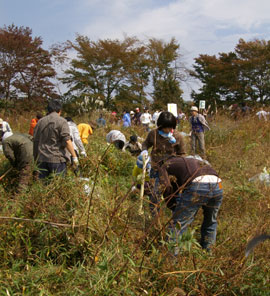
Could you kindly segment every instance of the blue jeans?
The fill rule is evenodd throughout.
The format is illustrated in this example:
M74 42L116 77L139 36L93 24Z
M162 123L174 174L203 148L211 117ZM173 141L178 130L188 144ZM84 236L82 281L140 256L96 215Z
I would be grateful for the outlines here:
M65 162L61 163L53 163L41 162L43 163L38 163L39 175L39 179L43 179L47 178L50 174L61 174L65 175L66 173L66 164Z
M217 222L217 215L222 202L223 195L223 191L219 183L204 183L194 182L177 197L177 204L175 209L173 213L173 227L170 231L177 232L175 226L180 223L181 228L177 235L182 235L186 231L188 226L192 223L199 209L202 207L203 211L203 222L201 226L201 239L200 243L203 249L207 249L210 245L214 244L216 240Z

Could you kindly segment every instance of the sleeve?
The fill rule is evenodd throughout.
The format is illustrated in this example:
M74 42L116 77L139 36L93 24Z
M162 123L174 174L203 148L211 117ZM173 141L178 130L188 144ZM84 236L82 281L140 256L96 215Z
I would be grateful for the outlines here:
M68 124L66 121L64 121L61 127L60 134L61 140L64 146L66 146L66 142L69 140L71 140L70 131Z
M185 155L186 153L185 148L185 144L183 136L182 136L178 133L177 132L174 136L176 139L176 154L179 155Z
M74 126L73 133L73 140L75 144L78 148L80 152L85 152L85 149L80 137L79 131L78 131L77 127Z
M142 150L147 150L153 146L153 133L157 131L155 130L151 131L150 131L147 136L145 140L142 144Z
M88 131L90 136L91 135L93 134L93 131L90 125L89 126Z
M15 161L16 161L14 153L12 148L11 147L10 143L6 141L4 141L3 144L3 151L5 156L10 162L14 167L15 165Z

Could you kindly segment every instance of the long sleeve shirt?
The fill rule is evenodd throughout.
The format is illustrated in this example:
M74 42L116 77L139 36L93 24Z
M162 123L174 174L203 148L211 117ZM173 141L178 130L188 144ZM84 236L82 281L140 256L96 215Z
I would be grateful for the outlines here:
M35 161L41 162L56 163L66 162L68 159L66 147L67 141L71 139L69 127L67 122L65 119L55 112L53 112L48 115L40 119L37 124L34 130L34 157Z
M170 143L168 138L164 138L158 133L158 129L156 129L149 132L146 139L142 144L142 150L147 150L152 147L151 156L152 167L155 168L157 164L166 159L170 156L175 155L181 156L185 154L185 145L183 137L176 131L173 132L173 135L176 140L175 144Z
M14 133L13 135L5 139L2 144L3 144L3 150L5 157L9 160L12 165L20 169L26 166L31 164L33 161L33 143L31 140L29 135L18 133Z

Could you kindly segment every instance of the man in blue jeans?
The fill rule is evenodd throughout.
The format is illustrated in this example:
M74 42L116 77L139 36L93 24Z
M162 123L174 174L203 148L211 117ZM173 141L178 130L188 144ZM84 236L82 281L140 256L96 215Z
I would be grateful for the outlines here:
M199 209L203 208L203 222L201 226L201 239L200 243L203 249L210 251L211 245L215 243L216 239L217 225L217 215L222 202L223 192L220 179L216 171L209 165L194 158L180 157L171 157L161 166L159 171L160 175L160 181L163 186L164 191L163 195L167 203L167 206L171 209L173 214L172 218L173 224L170 231L176 235L182 235L187 229L187 228L192 222ZM180 225L180 231L176 229L177 224Z

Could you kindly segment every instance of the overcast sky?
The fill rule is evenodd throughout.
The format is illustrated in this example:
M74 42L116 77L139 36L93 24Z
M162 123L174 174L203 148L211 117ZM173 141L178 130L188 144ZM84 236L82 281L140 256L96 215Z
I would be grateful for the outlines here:
M124 33L128 36L136 36L142 40L152 37L169 41L173 36L177 40L188 66L191 67L194 58L202 53L211 55L225 52L232 51L240 38L248 41L256 38L270 40L270 0L265 0L0 0L0 26L13 24L17 26L29 26L33 31L33 36L41 36L44 42L44 49L55 43L75 39L76 33L87 36L94 40L106 38L123 38ZM184 87L186 100L189 95L186 87Z

